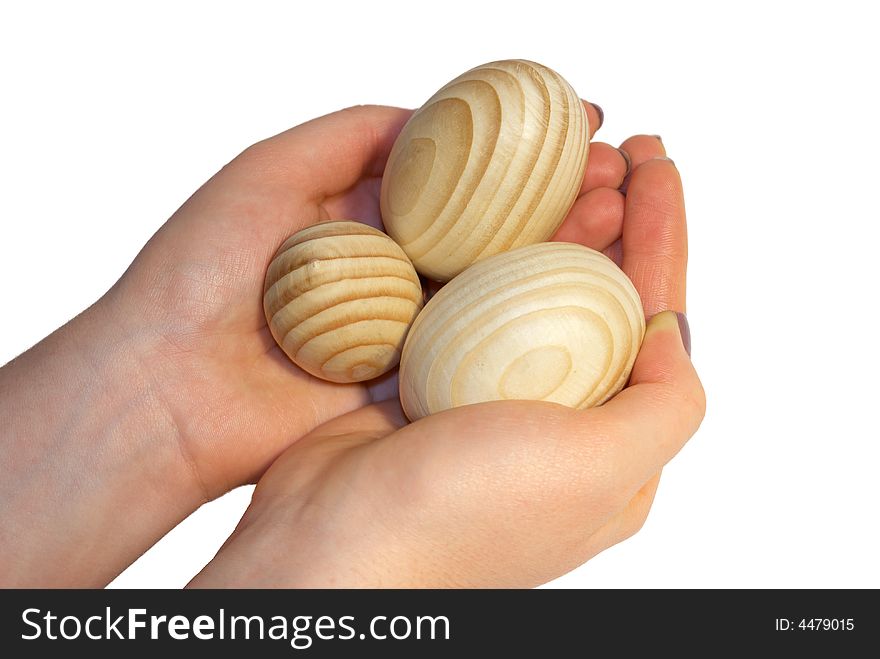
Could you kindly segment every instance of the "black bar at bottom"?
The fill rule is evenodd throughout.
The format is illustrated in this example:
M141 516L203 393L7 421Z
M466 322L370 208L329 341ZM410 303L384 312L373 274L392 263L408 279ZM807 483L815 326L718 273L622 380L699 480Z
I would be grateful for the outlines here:
M877 647L880 636L880 601L877 590L637 590L409 591L277 590L273 591L63 590L0 590L0 649L19 651L5 656L23 656L27 652L56 654L81 649L93 657L120 656L120 652L161 652L163 656L190 656L193 651L216 650L223 644L261 656L341 656L365 652L393 656L449 656L452 652L483 650L520 656L533 652L546 656L561 656L573 649L584 656L609 649L619 656L631 656L647 647L676 656L708 656L739 651L780 651L788 653L805 650L843 656L857 648Z

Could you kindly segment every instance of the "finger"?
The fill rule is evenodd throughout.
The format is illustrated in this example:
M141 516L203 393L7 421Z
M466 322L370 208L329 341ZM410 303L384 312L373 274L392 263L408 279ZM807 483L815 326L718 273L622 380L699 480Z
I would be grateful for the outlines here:
M622 242L620 238L618 238L606 248L601 251L619 267L621 267L623 258L622 246Z
M604 112L601 107L597 105L584 100L582 102L587 116L589 127L589 135L591 139L604 122Z
M268 193L303 194L299 199L318 200L332 196L350 188L363 178L381 176L393 143L412 111L400 108L381 106L355 106L312 120L257 143L245 151L225 168L225 178L241 176L249 183Z
M367 444L386 436L408 424L397 398L364 406L334 418L319 426L300 439L283 453L260 479L255 501L269 494L281 492L296 494L299 489L309 485L313 477L322 472L333 459L344 452L359 446Z
M578 243L599 251L604 250L621 236L624 215L625 201L624 196L616 189L605 187L594 189L578 198L561 226L551 240Z
M330 420L317 428L303 441L303 446L311 442L324 442L329 438L333 438L345 436L361 436L373 438L383 437L409 423L398 400L395 398L362 407Z
M622 152L627 154L630 159L630 168L628 173L619 187L622 192L626 193L629 185L632 170L644 163L655 158L665 156L666 152L663 144L659 136L651 135L637 135L629 138L621 144L620 148Z
M652 159L635 167L627 189L622 238L622 268L632 281L640 295L646 316L650 317L663 309L685 310L686 269L687 265L687 235L683 191L678 171L670 159Z
M663 156L667 153L660 137L655 135L635 135L624 141L620 146L630 157L633 169L645 162L657 156Z
M601 412L601 420L611 428L607 457L609 467L621 481L637 487L659 471L682 447L695 432L703 418L706 404L704 391L687 352L679 322L686 327L683 317L670 310L655 315L648 324L644 340L630 378L630 386L595 411Z
M379 203L381 183L381 178L364 178L352 187L343 192L323 199L319 205L319 211L322 215L321 219L339 220L356 219L384 232L384 226L382 222Z
M608 187L616 189L622 185L624 179L629 172L629 156L613 146L600 142L595 142L590 145L588 160L583 182L579 192L579 196L597 187Z

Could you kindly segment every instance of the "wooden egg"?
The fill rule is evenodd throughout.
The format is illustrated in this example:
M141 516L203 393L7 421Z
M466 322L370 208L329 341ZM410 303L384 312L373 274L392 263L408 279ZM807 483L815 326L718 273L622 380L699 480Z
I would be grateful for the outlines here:
M336 221L316 224L294 234L282 244L268 268L263 303L270 330L277 343L293 362L313 375L334 382L359 382L379 376L398 364L401 349L410 326L423 304L423 294L419 278L407 256L387 235L365 224L352 221Z
M550 401L579 409L602 404L623 388L630 374L646 328L640 297L628 277L607 256L578 244L551 242L519 248L478 262L447 284L427 303L413 325L404 346L400 374L400 397L405 413L412 420L457 406L493 400L524 399Z
M380 199L382 217L387 232L403 248L419 272L437 281L447 281L476 261L510 249L547 240L555 232L574 203L582 183L588 155L588 124L585 110L576 92L559 74L537 63L521 60L507 60L481 65L451 81L414 113L393 145L383 176Z

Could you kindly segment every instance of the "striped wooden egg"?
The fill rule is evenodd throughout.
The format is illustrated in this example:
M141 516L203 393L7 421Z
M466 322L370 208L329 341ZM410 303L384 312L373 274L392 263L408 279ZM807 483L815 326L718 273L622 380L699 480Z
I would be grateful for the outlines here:
M547 240L555 232L574 203L582 183L588 155L588 124L585 110L575 91L561 76L545 66L524 60L505 60L479 66L451 81L414 113L393 145L384 173L380 199L382 218L389 235L402 246L420 273L439 281L448 281L472 263L502 251Z
M525 399L551 401L578 409L598 405L609 399L626 384L646 329L640 297L629 279L612 261L600 253L577 244L550 242L520 248L485 259L467 269L444 287L425 305L412 327L403 350L400 374L400 397L405 412L411 420L454 407L493 400Z
M316 224L294 234L283 243L270 264L266 275L263 304L270 331L278 344L294 363L313 375L334 382L357 382L377 377L397 365L406 334L423 303L422 289L417 273L401 248L385 234L365 224L352 221L336 221Z

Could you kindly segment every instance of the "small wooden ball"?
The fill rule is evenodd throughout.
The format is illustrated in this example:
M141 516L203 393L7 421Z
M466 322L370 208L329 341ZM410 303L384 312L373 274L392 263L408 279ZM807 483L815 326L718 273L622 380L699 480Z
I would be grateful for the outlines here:
M588 123L584 107L576 92L559 74L540 64L522 60L504 60L476 67L447 84L413 114L394 143L383 176L380 199L383 222L389 235L402 246L420 273L438 281L447 281L478 260L514 248L547 240L556 231L572 206L582 184L588 153Z
M268 268L265 283L263 304L270 331L278 344L294 363L313 375L334 382L357 382L375 378L397 365L407 332L423 304L423 293L418 275L404 252L385 234L365 224L352 221L336 221L316 224L294 234L282 244Z
M599 405L621 390L627 381L644 336L645 321L640 298L628 277L605 255L577 244L552 242L523 247L479 261L446 285L427 303L413 325L404 346L400 372L400 396L404 411L411 420L454 407L492 400L524 399L550 401L578 409Z

